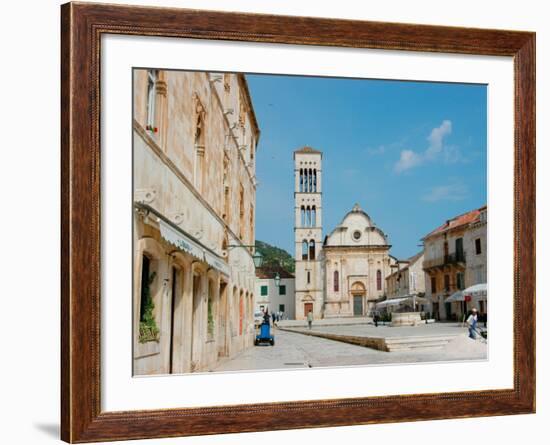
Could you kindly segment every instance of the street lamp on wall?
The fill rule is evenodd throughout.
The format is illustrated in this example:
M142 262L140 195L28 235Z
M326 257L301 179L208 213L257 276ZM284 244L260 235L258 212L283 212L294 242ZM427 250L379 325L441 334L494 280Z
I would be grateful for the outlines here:
M254 255L253 256L253 261L256 268L260 268L262 266L263 262L263 257L260 252L256 251Z

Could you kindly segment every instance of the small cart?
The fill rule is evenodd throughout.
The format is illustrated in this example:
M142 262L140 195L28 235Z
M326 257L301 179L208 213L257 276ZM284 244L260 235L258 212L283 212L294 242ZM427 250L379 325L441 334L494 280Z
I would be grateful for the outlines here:
M269 343L273 347L275 342L274 335L271 334L270 330L270 326L269 322L265 322L260 325L260 330L258 335L256 335L255 344L257 346L261 344L264 344Z

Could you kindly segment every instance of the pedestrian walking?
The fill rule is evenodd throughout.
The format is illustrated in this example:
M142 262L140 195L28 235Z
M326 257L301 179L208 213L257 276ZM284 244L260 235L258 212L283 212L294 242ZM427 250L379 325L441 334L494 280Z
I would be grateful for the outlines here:
M375 312L374 315L373 320L376 328L377 326L378 328L378 324L380 317L378 312Z
M466 321L468 325L469 331L469 337L475 340L477 337L477 319L478 321L477 308L473 307L471 313Z
M270 317L267 307L264 313L263 320L264 320L264 324L269 324L270 322Z
M307 317L308 325L308 326L311 331L313 319L313 314L311 310L308 313Z
M276 319L276 313L274 312L272 312L272 319L273 325L275 325Z

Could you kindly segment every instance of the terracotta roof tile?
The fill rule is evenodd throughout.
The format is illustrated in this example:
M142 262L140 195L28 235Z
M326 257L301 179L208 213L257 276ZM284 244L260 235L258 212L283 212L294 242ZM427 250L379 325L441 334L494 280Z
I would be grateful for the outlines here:
M260 279L271 279L275 278L276 273L278 272L281 279L285 279L294 278L294 275L288 272L280 266L271 265L267 266L263 266L259 268L256 268L256 277Z
M475 209L460 215L448 220L443 224L425 236L423 239L428 238L437 234L442 233L455 228L467 225L479 221L479 218L482 211L487 209L486 205L480 208Z

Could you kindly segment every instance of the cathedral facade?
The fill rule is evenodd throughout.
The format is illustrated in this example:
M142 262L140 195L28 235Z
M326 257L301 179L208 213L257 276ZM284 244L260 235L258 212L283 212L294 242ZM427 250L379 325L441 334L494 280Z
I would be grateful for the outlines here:
M329 235L322 239L322 153L310 147L304 147L294 152L295 180L295 203L296 315L297 319L305 319L310 310L315 318L368 316L376 301L386 294L386 278L391 272L391 267L395 260L389 253L390 246L383 231L375 226L368 214L356 204L345 216L341 222Z

